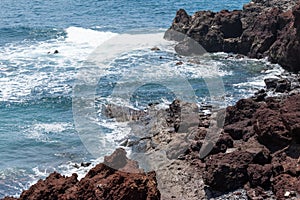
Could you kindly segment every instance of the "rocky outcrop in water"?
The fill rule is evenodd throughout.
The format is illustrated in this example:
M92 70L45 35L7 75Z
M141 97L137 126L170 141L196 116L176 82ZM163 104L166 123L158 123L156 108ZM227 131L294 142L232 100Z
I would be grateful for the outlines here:
M69 177L63 176L56 172L51 173L45 180L39 181L21 194L20 198L5 198L5 200L11 200L15 199L24 200L80 200L78 199L87 200L124 200L133 199L156 200L160 199L160 193L157 187L157 181L155 172L144 173L142 169L138 169L138 164L134 161L127 159L125 150L121 149L118 149L110 156L105 157L105 162L97 165L89 171L85 177L79 181L78 181L76 173Z
M219 12L203 11L196 12L193 16L189 16L184 9L178 10L174 19L172 25L165 35L166 39L179 41L177 49L181 49L176 52L186 55L191 55L191 50L196 45L190 45L191 42L183 35L176 33L179 32L184 34L196 41L204 47L207 52L222 52L237 53L246 55L252 58L259 58L268 57L271 62L278 63L287 70L295 72L300 71L300 4L297 0L285 1L272 0L268 1L260 0L254 0L243 7L243 10L236 10L232 11L224 10Z

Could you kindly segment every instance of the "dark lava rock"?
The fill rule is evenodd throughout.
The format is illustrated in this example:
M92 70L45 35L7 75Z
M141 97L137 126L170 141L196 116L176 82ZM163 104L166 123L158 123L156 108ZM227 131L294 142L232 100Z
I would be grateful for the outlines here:
M284 174L280 174L282 175L277 176L272 180L273 186L273 191L276 195L276 196L279 200L284 199L288 199L292 196L286 194L292 193L292 192L297 194L298 192L298 196L299 198L300 190L300 178L294 177L290 176L292 175Z
M276 93L277 92L282 93L287 92L291 90L291 81L290 81L287 79L268 78L264 80L267 89L274 89Z
M241 187L249 181L249 177L247 169L250 164L255 163L255 159L259 153L255 153L247 151L233 151L235 152L224 154L221 153L208 157L206 161L206 170L203 176L204 183L208 185L214 189L220 191L231 191ZM264 160L267 164L268 159Z
M274 89L278 86L277 85L279 79L277 78L266 78L268 79L264 79L265 85L266 83L266 88L269 89Z
M254 164L250 164L247 169L249 180L249 182L252 188L259 187L261 187L267 189L270 187L271 183L270 179L271 179L273 173L272 168L274 167L270 164L262 165Z
M209 185L212 189L225 192L240 188L244 186L250 199L268 199L268 190L272 189L278 199L295 199L299 198L300 161L300 94L294 94L290 96L286 95L279 97L271 97L258 102L250 98L238 101L235 105L227 108L226 118L224 130L224 135L228 134L233 140L233 147L227 148L226 153L222 153L226 148L223 142L216 146L215 155L211 155L205 159L205 172L203 176L205 184Z
M133 199L156 200L160 199L160 193L157 187L156 172L143 173L141 169L138 169L136 164L132 165L132 161L125 157L124 149L117 149L112 155L106 158L106 163L109 165L117 165L117 167L122 167L123 171L119 171L108 166L102 163L97 165L89 171L85 177L78 182L77 177L76 173L69 177L63 176L55 172L51 174L44 180L39 181L21 194L20 198L6 198L6 200L10 199L31 200L76 200L80 199L89 200L124 200ZM121 160L122 162L116 162L116 160ZM128 173L128 171L134 172L136 173Z
M252 120L253 116L256 111L260 106L260 104L252 99L242 99L237 102L235 106L231 106L227 107L226 112L224 131L227 133L235 140L243 139L244 137L248 138L247 134L248 135L252 135L254 131L253 132Z
M283 101L280 111L282 114L283 123L284 123L287 128L290 132L290 135L293 139L299 146L300 142L300 95L294 95L290 97Z
M189 16L183 8L178 11L170 29L165 33L165 38L169 40L182 41L187 39L188 37L197 42L208 52L220 52L237 53L246 55L252 58L259 58L268 57L271 62L278 63L288 70L296 72L300 71L300 4L297 0L285 1L269 0L271 1L253 1L243 7L243 10L235 10L233 11L223 10L219 12L203 11L196 12L193 16ZM191 49L186 43L182 43L179 48L182 55L190 55Z
M275 110L269 108L261 107L255 114L254 120L255 119L256 120L255 127L255 131L258 137L258 141L267 147L272 151L274 152L283 148L289 145L291 141L291 137L289 135L289 131L286 127L282 119L281 113Z
M284 93L282 92L290 91L291 89L291 82L286 79L280 79L279 81L278 79L277 85L275 91L275 92L279 92Z
M228 148L232 148L233 146L233 141L230 135L226 134L222 134L218 140L217 141L215 145L210 153L210 154L214 154L221 153L219 152L225 153Z
M300 69L300 40L299 33L300 27L299 22L300 16L299 14L300 8L299 4L298 6L294 7L292 12L291 10L285 13L282 13L278 18L280 23L287 22L285 27L280 30L276 40L272 46L269 51L269 57L272 62L278 63L288 70L298 72Z

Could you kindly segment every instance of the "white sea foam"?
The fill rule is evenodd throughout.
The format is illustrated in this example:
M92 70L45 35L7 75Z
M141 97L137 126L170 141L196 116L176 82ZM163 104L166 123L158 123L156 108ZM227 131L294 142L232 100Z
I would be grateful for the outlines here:
M104 41L108 40L113 37L117 35L117 34L109 32L104 32L96 31L91 29L87 29L79 27L70 27L66 29L68 36L66 39L67 42L71 42L75 44L82 44L91 46L96 48L98 46L104 42Z
M52 96L56 94L63 95L70 95L72 88L70 84L76 77L76 69L80 69L87 57L95 48L117 35L117 34L109 32L103 32L77 27L70 27L65 30L67 34L66 38L62 38L31 44L26 43L14 44L10 44L4 47L0 47L0 101L22 101L35 96L48 94ZM152 64L162 68L156 71L157 76L164 76L166 72L162 66L166 66L181 76L187 79L208 78L216 76L222 77L228 75L232 75L231 71L222 69L223 65L221 61L211 60L209 56L204 58L198 63L189 62L189 58L168 58L164 64L159 64L159 62L148 61L149 66ZM102 145L102 155L98 159L92 160L92 164L88 167L74 167L77 163L71 161L58 166L59 171L68 176L75 172L79 174L79 178L82 178L90 168L103 161L103 156L112 153L122 139L131 133L127 123L101 119L91 119L100 126L108 130L99 137L99 141ZM56 142L50 137L54 134L60 134L66 130L73 129L73 125L69 123L37 123L30 126L25 129L24 134L29 138L44 142ZM152 52L148 47L142 51L127 52L121 55L118 59L131 60L131 62L105 69L101 76L116 74L125 74L130 72L133 63L146 64L138 59L152 54L158 54L157 58L159 59L159 52ZM251 85L255 88L260 88L264 86L263 81L263 77L271 77L282 73L282 67L275 68L265 71L262 75L238 84L234 85L237 88ZM41 169L37 167L33 169L34 174L32 178L35 182L38 178L48 175L49 170ZM175 55L172 45L162 46L158 42L157 46L163 51ZM133 108L133 106L120 101L115 103ZM166 108L169 103L166 99L163 104L160 104L161 108ZM183 65L176 65L176 62L183 60ZM56 48L60 52L57 54L52 54ZM111 99L105 98L108 102ZM147 68L148 71L151 67Z
M24 133L27 138L34 139L38 141L45 142L56 142L55 140L51 138L51 135L56 134L62 134L64 131L73 129L73 124L69 123L37 123L24 130Z
M76 69L80 68L83 62L87 57L98 45L116 35L116 33L95 31L90 29L86 29L78 27L70 27L65 30L67 34L66 38L61 38L38 42L30 42L26 41L18 43L12 43L0 48L0 101L22 101L33 98L34 96L52 94L67 95L71 93L72 85L70 85L70 81L74 80L76 76ZM56 49L60 52L57 54L53 54Z
M251 78L245 82L240 83L236 84L233 85L236 87L250 86L254 89L261 89L265 87L265 84L264 79L269 78L278 78L284 71L284 69L278 65L274 65L276 64L272 65L272 68L267 69L261 72L262 73L258 76ZM271 65L269 62L265 61L265 64L270 66Z

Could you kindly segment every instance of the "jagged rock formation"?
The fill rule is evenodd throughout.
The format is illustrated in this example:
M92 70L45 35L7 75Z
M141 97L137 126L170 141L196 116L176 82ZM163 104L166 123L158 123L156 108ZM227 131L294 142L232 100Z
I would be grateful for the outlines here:
M245 186L248 187L249 197L253 199L260 197L262 199L262 190L268 190L272 189L278 199L285 199L287 194L294 195L287 198L299 198L300 190L300 98L300 94L296 95L288 96L281 98L270 97L263 101L257 102L252 99L245 99L238 101L236 105L227 108L227 113L224 132L230 135L233 141L233 148L229 148L226 153L220 153L209 156L205 161L206 166L204 176L204 182L219 191L228 191ZM255 194L258 190L261 194Z
M157 187L157 181L155 172L144 173L142 169L138 169L138 164L134 161L127 159L125 150L121 149L118 149L110 156L105 157L105 162L97 165L89 171L85 177L79 181L78 181L76 173L69 177L63 176L56 172L51 173L45 180L39 181L21 194L20 198L14 198L8 197L4 200L42 200L91 200L126 200L131 199L152 200L156 200L160 199L160 193Z
M183 35L176 33L178 32L182 33L196 41L202 45L207 52L222 52L237 53L246 55L252 58L259 58L268 57L271 62L280 64L284 68L290 71L296 72L300 71L300 4L297 0L287 1L272 0L268 1L259 0L255 0L244 6L242 10L235 10L233 11L223 10L219 12L203 11L196 12L193 16L189 16L184 9L178 10L175 18L171 26L165 35L166 39L179 41L177 52L184 55L190 55L191 50L189 49L190 41Z

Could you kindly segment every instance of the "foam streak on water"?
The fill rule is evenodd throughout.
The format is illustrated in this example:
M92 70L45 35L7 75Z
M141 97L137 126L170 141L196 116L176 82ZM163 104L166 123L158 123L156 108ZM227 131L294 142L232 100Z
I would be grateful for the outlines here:
M65 38L60 38L53 40L32 43L30 42L12 43L0 48L0 101L8 101L17 102L30 100L40 95L44 96L63 95L69 95L72 87L71 82L75 77L76 73L76 70L86 58L98 45L117 34L109 32L100 32L77 27L70 27L65 30L67 34ZM57 54L53 54L56 49L60 52Z
M103 160L103 156L110 154L131 131L127 123L105 118L101 112L102 105L107 103L114 103L134 109L144 109L148 103L159 102L161 108L165 108L174 99L174 94L168 88L151 84L138 88L129 102L123 102L115 98L113 102L111 96L113 90L117 83L125 88L137 84L143 80L143 75L154 73L158 77L180 77L187 80L196 94L197 103L211 103L215 100L209 98L209 94L204 79L211 78L218 76L223 78L226 91L226 99L230 105L236 102L239 98L246 97L264 86L262 81L265 76L270 77L282 73L282 69L263 60L246 59L231 59L228 54L208 54L198 59L182 57L176 54L174 50L174 43L151 43L152 46L125 52L110 60L109 65L98 74L97 87L95 94L97 116L89 118L92 122L106 132L97 138L99 143L106 142L105 148L99 149L99 157L93 158L85 149L74 127L71 98L74 82L82 68L88 69L81 76L87 75L92 64L86 61L87 57L100 45L116 36L125 36L129 38L139 37L144 38L146 34L119 34L72 26L63 30L64 33L53 39L41 40L25 40L8 43L0 47L0 111L4 114L0 118L0 150L3 162L0 166L0 196L19 194L21 190L28 187L39 179L44 178L50 173L55 170L70 176L74 172L79 173L80 178L84 176L88 169ZM82 162L93 162L89 168L76 167ZM137 78L128 82L124 76L129 73ZM159 47L161 51L150 51L153 46ZM154 33L155 37L163 33ZM59 53L53 54L56 49Z

